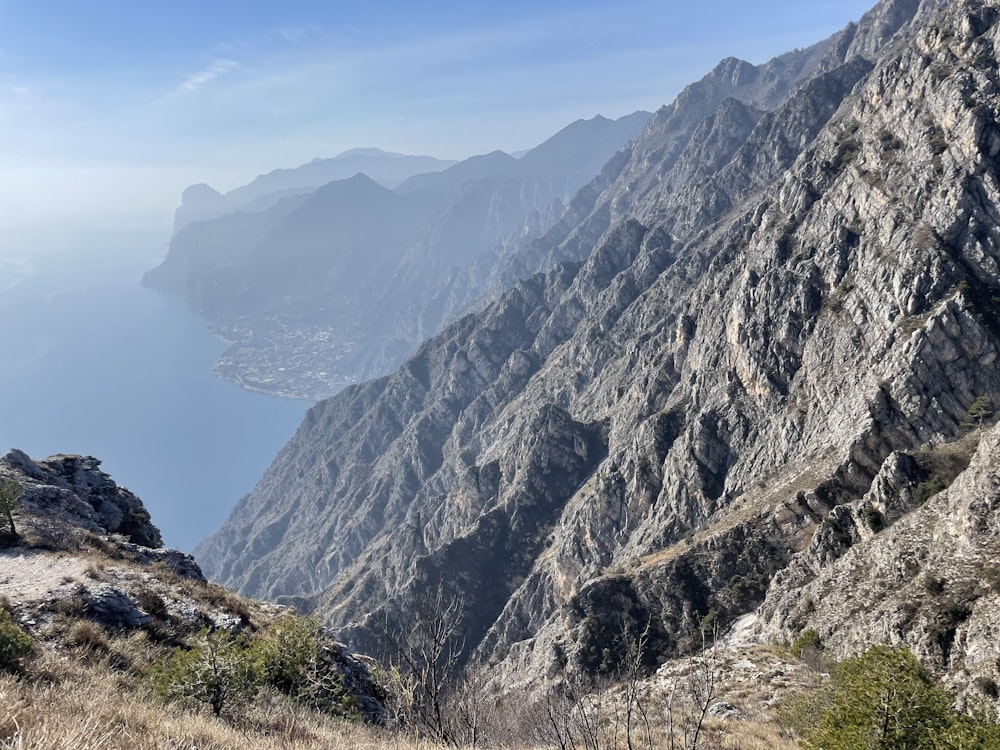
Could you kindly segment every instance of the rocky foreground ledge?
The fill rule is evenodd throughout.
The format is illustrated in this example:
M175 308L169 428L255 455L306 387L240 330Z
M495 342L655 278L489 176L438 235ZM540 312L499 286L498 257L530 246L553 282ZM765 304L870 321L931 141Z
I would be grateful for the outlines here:
M163 546L161 535L140 499L100 470L100 460L90 456L56 454L38 462L17 449L0 456L0 485L15 483L17 497L13 513L14 533L6 526L6 514L0 522L0 627L4 619L22 630L33 642L30 664L22 670L27 681L18 690L29 688L33 671L45 673L52 658L81 680L93 679L89 673L77 675L75 664L89 665L96 655L106 660L119 679L131 685L131 696L147 695L153 688L147 675L172 654L192 649L207 638L223 643L254 638L275 631L275 624L299 622L312 629L311 621L296 617L289 608L245 598L206 580L193 556ZM351 716L379 724L386 719L381 690L375 683L363 658L355 657L326 630L315 629L316 667L338 686L338 699ZM0 745L5 731L0 725Z
M38 541L55 543L61 540L51 538L88 532L95 534L118 534L132 544L151 549L163 547L162 537L140 499L128 490L117 485L110 476L99 469L101 461L91 456L57 454L37 462L18 449L12 449L0 459L0 478L14 479L22 488L21 513L28 531L38 536ZM192 558L188 557L192 571L197 568Z

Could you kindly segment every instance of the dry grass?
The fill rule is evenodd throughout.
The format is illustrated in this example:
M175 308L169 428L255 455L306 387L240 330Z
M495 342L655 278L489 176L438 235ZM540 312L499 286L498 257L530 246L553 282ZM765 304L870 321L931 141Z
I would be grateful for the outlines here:
M203 706L163 703L151 688L145 669L163 654L163 647L140 631L127 636L108 636L102 631L91 632L82 625L71 629L65 641L43 643L20 676L0 674L0 748L59 750L70 748L102 750L175 750L269 749L334 750L392 748L399 750L439 750L440 746L404 732L396 732L332 718L303 707L278 693L265 691L250 703L232 707L219 719ZM745 699L738 719L708 718L698 747L708 750L792 750L798 746L767 711L754 711ZM668 747L662 699L651 705L655 747ZM614 706L616 687L599 699L610 717L621 717L620 706ZM627 747L623 733L614 744L601 744L601 748ZM684 723L683 710L675 716L680 741L680 726ZM735 698L732 692L724 689L722 698Z
M221 717L214 717L208 707L194 703L165 703L153 690L153 668L208 615L220 612L238 616L252 631L263 627L284 610L272 605L245 599L221 587L176 576L163 565L141 566L92 547L65 556L61 563L75 562L74 575L78 586L85 586L87 579L105 581L125 590L157 620L145 629L122 633L87 620L80 598L64 590L56 600L49 594L18 605L23 614L31 614L35 651L19 675L0 674L0 747L37 750L90 749L212 750L221 748L331 750L390 748L397 750L438 750L441 746L406 731L391 731L332 717L306 707L277 692L265 690L248 703L228 703ZM732 720L709 718L699 747L705 750L790 750L796 746L766 710L747 676L726 664L726 676L732 678L718 696L737 705L741 715ZM492 746L523 750L557 746L548 741L543 719L531 713L521 697L495 713L495 726L483 725L497 741ZM614 723L617 733L605 736L599 750L615 750L629 746L621 727L621 688L613 685L605 694L584 700L602 704L600 724ZM662 687L648 684L654 747L670 747ZM177 615L178 602L195 606L203 614L191 624ZM751 654L766 676L780 654ZM683 719L683 708L675 716L679 727Z
M267 748L337 749L398 747L429 750L430 744L412 742L363 725L337 721L297 705L280 695L267 693L237 713L218 720L208 712L179 705L165 705L130 674L116 670L113 664L86 664L51 653L38 657L25 676L0 675L0 747L37 750L141 750L145 748L161 750L219 750L235 748ZM139 641L132 643L113 642L115 647L130 652L132 657L148 656L149 648Z

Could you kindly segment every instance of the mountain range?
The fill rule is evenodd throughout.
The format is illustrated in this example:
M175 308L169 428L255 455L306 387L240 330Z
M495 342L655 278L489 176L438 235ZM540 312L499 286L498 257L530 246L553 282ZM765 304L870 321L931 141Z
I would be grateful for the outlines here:
M442 160L427 156L415 156L383 151L377 148L354 148L328 159L317 158L294 169L278 169L256 178L250 183L222 194L206 184L192 185L183 192L181 204L175 214L174 233L178 232L186 226L197 221L207 221L230 213L263 211L285 197L309 193L329 182L348 178L360 172L366 174L384 186L393 187L413 175L444 169L456 163L452 160Z
M220 361L219 372L249 388L285 395L316 398L335 392L345 384L387 372L399 364L418 344L458 311L455 307L479 296L479 287L452 289L453 305L432 298L439 283L493 248L502 260L513 239L551 227L568 199L597 173L605 161L640 131L649 113L638 112L614 121L599 116L572 124L519 158L497 151L452 164L365 150L262 176L247 186L215 198L204 185L188 188L178 213L177 229L164 262L144 276L144 284L178 295L216 325L216 331L234 343ZM392 166L395 176L411 175L391 189L378 181ZM331 175L367 164L371 171L330 180ZM322 186L305 188L324 178Z
M472 310L440 329L389 375L351 386L315 406L254 489L195 553L207 574L241 591L310 608L359 646L370 642L377 622L412 623L419 596L441 584L463 598L464 660L486 666L505 691L537 686L567 671L593 676L622 653L624 629L646 632L653 662L701 649L706 620L713 620L732 643L783 642L811 630L839 658L873 643L907 644L933 669L966 691L975 677L995 679L1000 608L995 562L1000 551L1000 430L993 417L1000 400L1000 8L994 0L883 0L861 19L822 43L755 65L729 58L649 118L641 132L567 202L557 216L490 250L437 277L440 311ZM183 275L187 298L221 316L284 304L293 290L324 283L330 264L260 290L242 272L265 261L266 240L248 245L247 264L224 257L240 238L319 230L342 233L358 252L411 208L424 238L450 224L417 210L415 202L441 192L385 188L359 176L251 217L207 223L226 242L214 247L181 230L160 273L185 257L209 272ZM425 266L398 262L391 273L373 256L367 278L400 290ZM346 202L348 187L373 207L351 223L330 207L310 213L327 194ZM304 242L287 248L309 263L323 251ZM409 184L443 184L460 164ZM499 165L525 162L493 153L480 160ZM487 235L498 241L522 216ZM500 184L476 205L492 206Z

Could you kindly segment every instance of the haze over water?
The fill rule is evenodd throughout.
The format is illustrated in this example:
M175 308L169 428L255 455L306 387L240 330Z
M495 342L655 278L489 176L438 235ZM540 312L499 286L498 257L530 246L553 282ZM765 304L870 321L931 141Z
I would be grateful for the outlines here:
M162 258L168 233L162 230L120 230L73 232L2 242L0 260L0 452L17 447L37 459L56 453L90 454L102 459L104 471L142 498L163 533L165 543L188 551L223 521L233 503L252 486L300 422L310 403L249 393L209 372L226 344L209 333L204 321L177 301L138 285L142 274Z

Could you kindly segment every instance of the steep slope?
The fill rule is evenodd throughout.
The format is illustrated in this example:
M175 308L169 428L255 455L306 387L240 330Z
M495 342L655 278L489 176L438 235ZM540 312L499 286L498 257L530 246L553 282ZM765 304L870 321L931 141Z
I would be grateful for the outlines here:
M210 574L252 593L309 599L331 622L356 625L356 638L381 611L405 624L413 598L440 580L465 595L470 658L489 663L508 688L565 667L594 672L620 648L621 623L652 627L652 645L659 657L698 647L700 621L713 610L723 627L759 606L830 517L865 497L899 454L960 439L976 399L999 404L1000 160L997 2L883 2L827 49L822 64L770 112L727 98L708 110L686 140L655 134L660 115L608 175L600 220L589 211L558 246L548 246L551 270L521 282L478 315L462 318L419 349L393 376L351 388L314 408L255 489L197 553ZM926 637L918 627L902 635L916 646ZM777 614L772 629L795 629ZM556 262L575 251L586 260Z
M806 50L788 53L757 67L734 58L725 59L700 81L686 88L674 103L656 112L631 144L605 161L595 161L595 151L585 158L593 163L594 179L581 187L567 204L554 203L527 215L523 223L463 265L447 268L427 290L390 322L391 329L379 345L366 352L357 370L368 377L390 371L404 353L461 314L482 308L516 283L563 260L583 260L606 231L628 214L628 206L639 203L655 185L665 194L684 195L687 188L726 161L764 111L775 108L795 85L816 72L826 59L835 59L834 44L853 33L851 28ZM566 150L566 144L554 138L521 158L545 161ZM688 147L700 151L705 163L682 158ZM695 171L673 170L678 160Z
M396 321L395 337L420 341L434 331L433 327L470 311L479 310L516 283L563 260L584 260L603 234L621 220L657 186L662 194L683 193L728 159L733 149L740 145L756 118L779 105L794 87L824 67L830 68L858 55L847 52L858 28L852 24L844 32L804 50L787 53L759 66L734 58L726 58L701 80L686 88L671 105L664 106L651 117L636 139L603 165L595 178L580 189L566 206L549 206L548 212L561 211L561 215L543 218L532 215L524 225L461 268L454 269L414 307ZM687 148L701 151L704 163L682 158ZM380 372L384 359L375 359L363 370L369 374ZM679 160L692 171L673 169ZM715 113L725 103L730 112Z
M806 549L796 554L770 587L760 611L741 622L741 639L779 639L812 627L830 653L842 657L873 637L893 645L908 644L926 663L949 675L954 686L963 690L978 676L994 677L997 655L995 634L1000 626L1000 586L997 563L1000 547L1000 427L993 426L956 444L910 453L894 453L885 461L869 492L860 500L838 508L815 533Z

